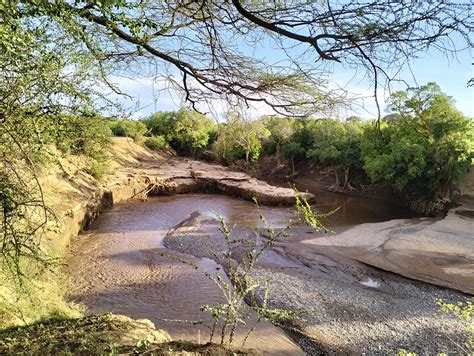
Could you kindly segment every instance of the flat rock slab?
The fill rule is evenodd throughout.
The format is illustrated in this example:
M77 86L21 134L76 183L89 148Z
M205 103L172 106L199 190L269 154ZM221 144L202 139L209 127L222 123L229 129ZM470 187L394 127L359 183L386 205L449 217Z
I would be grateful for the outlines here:
M459 290L466 293L474 294L474 219L458 214L453 210L444 219L438 220L429 218L404 220L395 220L379 223L363 224L350 229L338 235L308 240L304 242L312 245L333 247L347 256L364 263L408 277Z
M265 182L252 177L245 173L232 171L225 167L198 161L183 159L185 160L174 160L170 162L163 162L159 167L147 173L152 175L156 174L173 182L184 185L177 193L181 190L185 191L187 186L194 186L194 191L207 190L217 192L227 195L240 197L247 200L252 200L255 198L260 204L267 205L295 205L295 193L293 189L273 186ZM315 198L311 193L301 193L306 199L311 200Z

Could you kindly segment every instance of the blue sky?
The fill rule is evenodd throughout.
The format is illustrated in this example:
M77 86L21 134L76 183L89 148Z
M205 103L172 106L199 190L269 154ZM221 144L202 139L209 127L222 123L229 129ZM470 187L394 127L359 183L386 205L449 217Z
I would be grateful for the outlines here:
M422 85L428 82L433 81L439 84L443 92L455 99L457 108L470 117L474 117L474 87L467 88L467 81L474 76L473 56L468 50L461 52L455 57L447 57L436 50L432 49L412 61L410 67L405 67L398 76L412 86ZM183 97L176 92L160 91L167 85L163 82L154 82L152 78L141 78L135 79L115 77L114 81L125 92L132 96L132 99L124 98L117 98L132 113L132 117L138 118L147 116L157 111L177 110L183 103ZM373 88L367 79L363 78L362 73L356 73L352 70L336 65L334 69L334 74L328 76L328 82L343 86L350 92L367 98L362 99L350 108L341 110L337 115L341 118L355 115L365 118L374 118L377 112L374 100L372 96ZM272 61L277 61L280 53L272 48L261 48L255 49L247 48L248 55L257 55L263 53L270 54ZM215 118L219 118L226 109L223 103L216 101L211 109L204 109ZM378 95L383 115L385 107L384 100L388 96L388 92L381 88ZM268 109L261 107L257 107L252 110L252 116L270 113ZM397 88L394 84L392 90L405 89L401 85Z

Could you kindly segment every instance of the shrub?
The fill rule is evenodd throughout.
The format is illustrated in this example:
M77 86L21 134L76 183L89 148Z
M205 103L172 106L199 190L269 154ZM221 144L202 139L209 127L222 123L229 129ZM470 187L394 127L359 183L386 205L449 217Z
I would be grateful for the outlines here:
M91 175L96 179L100 181L105 175L107 173L108 163L106 159L98 159L100 160L95 160L85 169L87 173Z
M147 131L147 128L143 122L126 119L116 120L110 122L110 128L114 136L124 137L128 137L132 138L135 142L139 142L143 141L144 136Z
M165 136L159 135L147 138L144 143L147 148L154 150L160 150L164 149L168 147L168 144L164 137Z
M60 149L64 152L72 154L83 154L95 158L101 154L105 145L108 143L112 133L107 124L106 120L98 116L57 116L52 122L48 132L52 137L52 142Z
M209 142L215 139L216 136L217 126L212 120L205 116L194 111L188 110L182 108L176 112L158 112L143 121L151 135L160 135L164 136L169 145L180 154L187 154L194 157L198 152L208 146Z

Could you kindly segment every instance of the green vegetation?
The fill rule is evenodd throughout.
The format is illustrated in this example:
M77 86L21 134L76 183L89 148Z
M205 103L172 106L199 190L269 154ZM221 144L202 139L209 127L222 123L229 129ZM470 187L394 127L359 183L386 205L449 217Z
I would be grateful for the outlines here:
M355 121L348 121L344 122L333 120L317 120L311 127L311 133L314 137L311 145L307 152L307 157L324 166L332 167L335 177L335 185L332 187L336 190L340 190L339 172L342 168L344 172L344 179L343 190L353 190L349 180L350 176L350 170L355 169L360 167L361 156L359 147L361 135L364 125Z
M210 119L203 115L183 108L176 112L158 112L143 121L146 126L149 135L154 136L160 136L164 138L173 149L180 153L189 155L193 158L198 151L206 147L209 143L210 138L214 138L217 125Z
M301 162L312 161L322 168L329 168L334 174L335 182L331 189L338 191L356 190L350 182L355 173L363 184L382 183L409 202L414 210L430 214L442 207L441 198L445 197L451 184L457 182L472 164L474 155L474 123L455 108L452 99L445 95L434 82L421 87L393 93L389 101L389 114L380 121L365 121L352 117L345 121L329 119L263 117L256 120L246 120L236 114L230 114L226 123L221 124L213 148L217 156L226 163L245 158L246 162L256 162L262 152L276 155L277 164L286 158L291 166L292 175L295 175L295 160ZM345 178L341 183L340 174Z
M283 118L272 116L268 117L263 117L262 119L265 123L270 134L266 142L266 153L275 153L277 158L277 162L279 165L282 155L289 157L294 156L291 152L295 151L295 156L297 149L287 149L287 155L281 152L282 146L290 142L290 139L294 134L297 129L298 121L287 118Z
M455 343L453 346L454 350L450 350L456 354L471 355L474 353L474 303L468 299L466 302L461 301L454 303L448 303L440 299L436 301L440 307L442 312L450 314L466 323L465 324L466 342L463 344L459 344ZM402 348L397 355L402 356L416 356L415 352L408 351ZM440 356L447 355L444 353L439 353Z
M389 108L397 116L397 120L383 121L379 128L374 126L367 127L362 138L361 149L365 172L373 182L385 182L398 191L403 193L411 201L423 201L430 202L444 196L451 183L458 180L471 164L474 152L474 122L455 109L452 100L441 92L438 86L432 82L420 88L394 93L391 98Z
M136 321L127 317L108 314L103 314L80 318L52 318L46 321L34 323L28 326L12 327L0 331L0 353L55 354L107 354L143 352L155 344L170 341L168 336L154 329L150 321Z
M121 117L113 112L117 109L104 94L106 90L121 93L110 81L112 74L133 76L137 72L144 76L165 78L180 88L188 104L194 107L202 100L224 99L233 105L263 103L286 115L308 115L332 108L343 99L320 84L327 67L319 67L320 61L341 62L366 69L376 78L395 63L401 63L432 46L451 51L445 45L447 36L455 33L469 45L472 24L468 21L471 8L468 3L392 2L366 6L357 2L326 7L316 2L303 2L297 6L278 6L264 1L242 2L190 1L171 5L167 2L17 0L0 2L0 234L0 296L2 324L25 323L50 315L67 314L62 301L65 288L57 274L63 251L52 252L44 243L48 230L55 226L55 213L45 203L39 172L48 170L48 165L57 164L61 155L83 155L89 158L88 172L98 178L106 174L104 149L110 132L142 142L148 136L148 146L159 148L166 141L179 152L193 155L210 144L218 131L214 147L219 157L227 162L244 158L248 163L257 160L271 131L261 120L251 121L235 116L218 129L195 111L180 110L157 124L123 119L106 121L100 117ZM412 198L424 194L433 200L469 165L472 148L472 122L464 118L442 94L431 92L433 99L426 101L423 93L401 97L393 103L399 115L379 128L364 130L360 147L363 168L370 179L388 184ZM282 156L294 161L308 154L320 164L342 167L347 171L344 188L350 188L348 167L357 167L358 162L352 154L342 152L345 144L336 142L326 151L311 134L312 121L307 119L300 130L274 129L272 139ZM282 65L246 55L249 46L268 41L284 47ZM308 54L317 58L292 57L294 42L309 47ZM355 136L347 132L343 142L350 142ZM333 17L334 11L345 15ZM314 14L311 20L303 14ZM385 19L374 24L374 18ZM308 31L298 30L304 25Z
M109 102L95 89L99 70L86 52L78 50L73 39L63 36L56 36L53 21L47 18L32 22L27 20L13 2L3 2L0 6L0 197L0 325L30 322L49 315L77 315L77 308L66 303L63 298L67 288L61 275L58 271L61 253L54 253L42 243L48 228L53 228L56 222L55 213L45 205L43 189L38 172L48 170L50 165L57 164L62 154L84 155L89 158L91 172L100 173L94 165L104 163L103 148L110 134L106 122L97 115L96 103L101 102L104 108L110 107Z
M429 214L443 207L439 203L453 182L457 182L471 165L474 154L474 125L472 119L466 117L454 107L453 100L445 95L434 82L424 86L393 93L388 104L389 114L380 121L364 121L357 117L351 117L344 121L332 119L290 118L267 116L252 120L231 112L224 123L216 124L205 116L192 111L182 109L176 112L159 112L144 120L149 138L145 144L152 149L163 149L167 143L179 153L195 156L198 151L208 147L212 148L219 161L229 164L237 160L244 160L248 164L256 164L262 153L276 156L277 164L281 164L282 159L287 160L291 168L291 176L296 176L296 162L312 161L320 168L328 168L334 176L336 182L329 188L336 191L351 191L356 189L350 182L355 175L363 184L382 183L409 202L413 209ZM139 122L133 123L141 127Z
M165 136L159 135L147 138L146 139L144 143L147 148L154 150L162 150L168 147L168 144L164 137Z
M25 326L8 328L0 331L0 354L27 354L94 355L141 354L166 355L173 352L209 355L213 354L226 355L237 355L244 354L259 355L260 353L212 344L201 345L196 343L183 341L171 341L167 333L156 329L150 321L145 319L135 320L125 316L109 314L102 314L85 317L65 319L55 318Z
M109 125L112 132L115 136L124 137L128 137L132 138L137 143L143 142L145 133L147 132L147 128L142 122L134 120L126 119L122 119L120 120L114 120L110 121Z
M262 141L270 136L270 133L262 120L249 120L235 113L229 113L227 122L219 128L216 141L213 148L218 157L225 162L229 163L235 160L242 159L247 163L256 161L260 156L262 149Z

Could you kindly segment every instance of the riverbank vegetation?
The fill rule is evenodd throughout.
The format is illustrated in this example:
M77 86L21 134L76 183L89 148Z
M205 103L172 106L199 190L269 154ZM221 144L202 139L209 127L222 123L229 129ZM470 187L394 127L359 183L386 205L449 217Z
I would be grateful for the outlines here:
M214 344L199 344L183 341L171 341L170 337L166 332L155 329L151 322L147 320L135 320L125 316L109 314L101 314L78 318L69 318L65 319L55 318L25 326L7 328L0 331L0 354L60 354L115 355L119 354L136 355L142 354L163 355L173 354L173 352L209 355L213 354L226 355L261 355L259 351L240 349Z
M217 161L229 165L241 159L246 165L257 165L261 155L276 155L277 166L285 159L291 168L290 179L296 175L295 160L301 167L310 162L322 169L329 169L334 177L334 183L329 189L340 192L357 190L350 182L355 175L365 184L381 183L408 202L414 210L428 214L444 208L442 199L446 197L452 184L457 182L472 164L474 156L474 124L472 119L467 117L455 108L454 100L443 93L436 83L429 83L423 86L393 93L389 99L387 108L388 114L379 120L364 120L354 117L344 120L329 118L320 119L267 116L252 120L231 112L225 122L217 124L202 115L191 113L183 109L176 113L158 113L142 121L148 128L147 136L156 134L160 141L166 140L168 144L179 152L193 156L205 149L212 150ZM186 119L193 124L186 124L189 130L178 129Z

